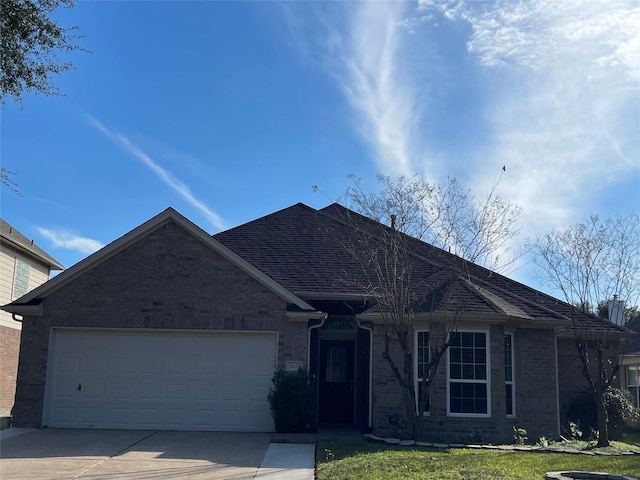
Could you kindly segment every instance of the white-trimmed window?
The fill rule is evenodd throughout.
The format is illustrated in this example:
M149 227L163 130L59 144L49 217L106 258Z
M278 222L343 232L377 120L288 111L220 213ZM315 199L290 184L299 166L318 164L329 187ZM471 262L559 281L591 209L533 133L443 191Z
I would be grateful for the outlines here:
M448 412L451 415L490 417L490 389L489 374L490 370L489 359L489 333L485 331L460 331L452 334L451 343L447 351L447 370Z
M514 362L514 335L508 332L504 337L505 363L505 392L506 396L505 403L507 416L515 416L515 385Z
M630 392L634 400L634 404L636 408L640 408L640 365L629 365L627 368L627 388Z
M415 346L414 350L415 354L414 377L415 375L415 391L417 392L416 405L416 411L418 408L418 404L423 388L423 380L428 377L428 367L430 359L430 337L428 331L415 331ZM427 394L426 404L424 413L429 413L429 398Z

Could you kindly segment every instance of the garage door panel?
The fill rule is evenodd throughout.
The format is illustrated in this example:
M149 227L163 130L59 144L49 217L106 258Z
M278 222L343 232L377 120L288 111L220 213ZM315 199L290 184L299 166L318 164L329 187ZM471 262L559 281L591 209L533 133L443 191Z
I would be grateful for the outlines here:
M275 364L277 343L275 334L238 333L146 332L54 330L52 358L53 372L48 382L45 421L51 427L261 431L272 431L273 427L268 405L267 397Z

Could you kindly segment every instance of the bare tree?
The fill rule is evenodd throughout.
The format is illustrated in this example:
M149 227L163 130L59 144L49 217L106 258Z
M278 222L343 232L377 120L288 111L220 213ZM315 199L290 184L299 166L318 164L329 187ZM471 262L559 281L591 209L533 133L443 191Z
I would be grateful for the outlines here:
M428 403L429 389L439 364L451 343L457 330L464 305L461 290L468 288L466 267L469 263L463 258L453 256L426 245L421 240L440 238L450 240L456 252L476 253L473 260L491 251L493 247L502 245L515 234L515 219L520 209L501 201L492 207L491 198L485 203L476 203L471 194L464 194L455 180L451 180L446 188L439 185L432 185L416 177L394 179L380 175L378 179L383 188L379 193L365 193L356 178L352 188L348 189L345 200L349 207L356 212L344 220L358 232L343 245L357 262L361 271L348 281L357 285L374 301L376 313L384 320L385 340L383 354L400 388L408 433L414 439L420 438L422 433L422 417ZM417 319L427 323L429 334L429 354L418 362L419 371L415 372L413 344L414 324ZM508 218L507 223L490 231L489 224L500 225L500 218ZM476 242L478 246L464 245L463 241ZM415 373L421 380L416 391ZM470 235L472 224L477 231Z
M448 178L446 184L430 183L417 176L396 178L380 175L376 177L383 190L373 193L365 193L361 187L359 178L351 175L353 186L347 189L344 200L346 206L351 206L360 213L379 222L389 224L391 215L395 215L396 229L494 271L506 271L523 253L522 249L516 248L510 243L519 233L518 219L522 208L498 196L496 190L502 178L502 173L486 197L478 197L469 190L464 190L456 178Z
M606 324L594 319L599 302L616 297L629 305L637 305L640 295L640 218L636 213L625 216L619 216L603 221L595 214L585 222L573 225L563 230L554 230L538 239L534 247L534 258L539 278L542 282L560 292L568 303L579 307L572 316L575 345L583 367L582 372L589 386L597 407L599 436L598 446L609 445L608 420L605 397L606 391L610 387L620 367L616 360L607 358L607 344L608 340Z
M13 181L12 177L15 175L15 172L8 170L1 166L0 167L0 184L10 189L15 194L20 196L22 195L18 188L17 183Z

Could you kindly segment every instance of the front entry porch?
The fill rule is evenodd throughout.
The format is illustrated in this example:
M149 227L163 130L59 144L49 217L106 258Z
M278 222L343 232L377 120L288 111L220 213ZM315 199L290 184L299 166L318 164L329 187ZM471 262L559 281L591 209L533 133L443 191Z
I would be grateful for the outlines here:
M354 316L330 315L324 322L310 325L310 354L309 371L316 382L318 409L318 422L321 427L354 426L362 433L370 431L370 410L371 406L370 383L370 372L371 332L368 328L358 325Z

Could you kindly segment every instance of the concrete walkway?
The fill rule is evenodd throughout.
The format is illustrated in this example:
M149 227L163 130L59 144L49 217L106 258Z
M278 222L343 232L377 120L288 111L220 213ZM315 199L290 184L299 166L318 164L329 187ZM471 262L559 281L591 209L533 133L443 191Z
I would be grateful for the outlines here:
M256 475L256 479L310 480L314 480L315 476L315 444L303 444L271 443L261 464Z

